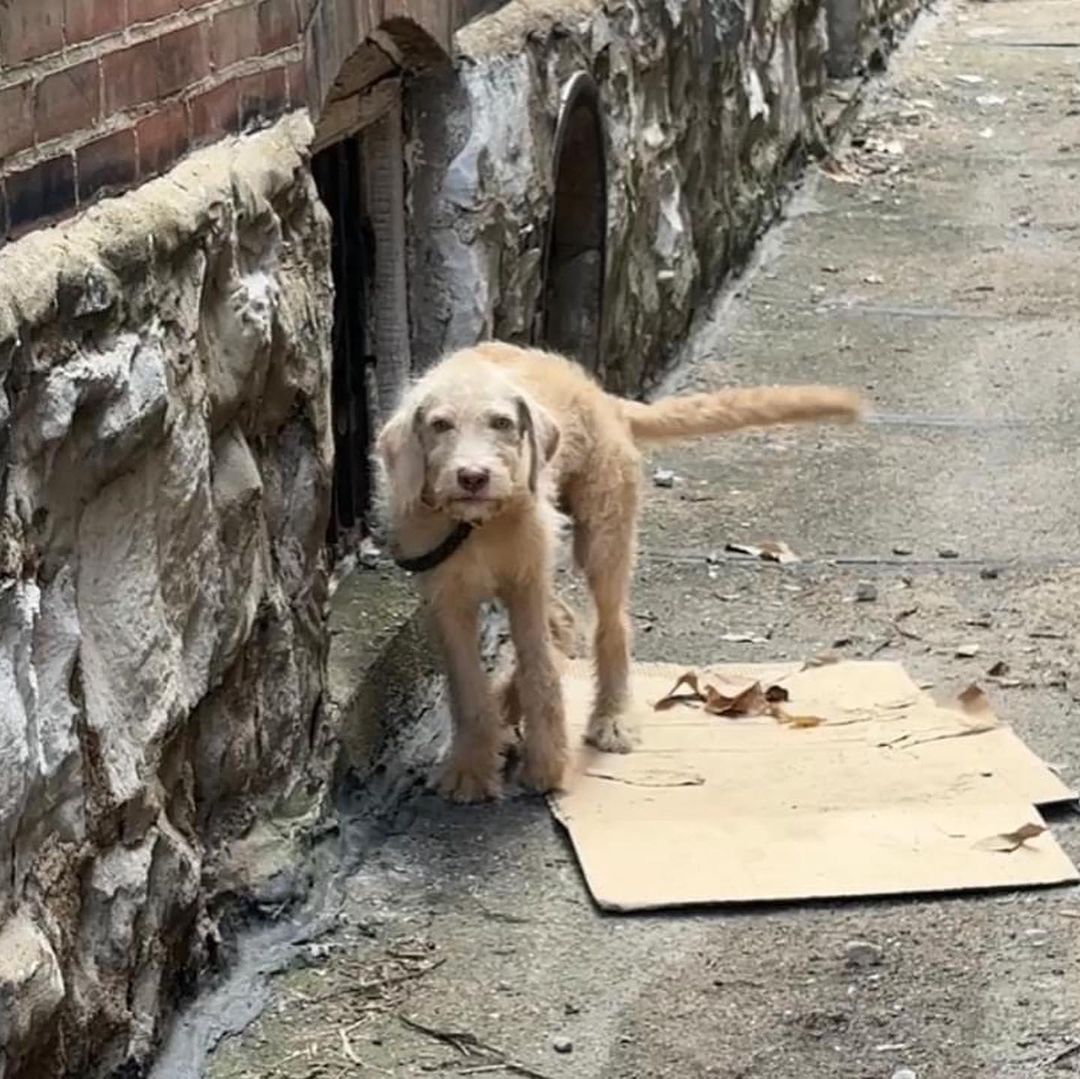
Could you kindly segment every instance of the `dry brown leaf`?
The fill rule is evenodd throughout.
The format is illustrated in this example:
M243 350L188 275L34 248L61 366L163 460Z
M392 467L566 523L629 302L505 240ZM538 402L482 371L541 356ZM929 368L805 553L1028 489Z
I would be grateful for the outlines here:
M787 715L787 725L794 729L810 729L822 725L826 722L824 718L811 715Z
M1023 847L1027 841L1040 835L1047 831L1045 826L1031 822L1027 822L1014 831L1000 834L994 838L996 842L1004 845L996 848L1005 853L1009 853Z
M972 683L958 695L957 700L963 711L970 714L984 714L991 711L989 699L984 691L977 684Z
M829 178L837 183L853 185L860 185L864 182L861 177L852 171L848 165L832 158L820 164L821 171Z
M747 544L728 542L725 549L732 552L746 554L753 557L782 564L790 564L797 563L801 560L788 545L781 541L766 541L760 544Z
M792 729L810 729L822 725L826 722L824 718L811 715L802 715L789 713L777 703L770 706L769 710L771 715L782 725L788 726Z
M654 710L665 710L679 703L700 702L705 699L700 690L697 673L691 670L683 673L669 692L661 699L654 704ZM677 692L685 685L692 692L684 694Z
M759 682L756 682L732 696L723 694L712 685L705 686L705 710L712 714L726 716L741 716L758 715L764 712L766 703L764 692Z
M794 564L800 561L799 557L784 541L767 541L761 545L761 557L766 560L773 561L782 564Z

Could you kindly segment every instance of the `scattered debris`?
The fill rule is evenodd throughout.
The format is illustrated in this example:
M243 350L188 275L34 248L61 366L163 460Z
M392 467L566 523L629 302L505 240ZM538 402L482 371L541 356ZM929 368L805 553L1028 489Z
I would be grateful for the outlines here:
M857 583L854 596L855 602L875 602L878 598L878 590L876 585L872 582L863 580Z
M1033 639L1062 640L1066 638L1066 633L1047 627L1040 627L1029 632L1028 636Z
M991 628L993 624L993 616L988 612L984 612L973 616L965 620L965 625L981 628Z
M998 659L987 671L988 677L998 678L1006 676L1010 669L1008 663Z
M728 643L741 643L762 644L767 643L768 637L746 633L733 632L729 632L719 635L718 639L723 642Z
M918 1079L917 1073L912 1069L906 1067L896 1068L890 1079Z
M790 547L782 541L766 541L760 544L746 544L730 542L726 544L725 549L730 552L745 554L762 560L785 564L799 563L800 559Z
M991 567L983 567L980 571L980 578L984 580L994 580L998 578L1000 574L999 568Z
M954 76L957 81L969 85L979 85L985 82L984 77L979 75L959 73Z
M954 548L945 547L940 549L938 552L938 557L942 559L955 559L959 558L959 551Z
M993 94L978 95L975 99L977 105L983 107L995 107L1005 105L1007 100L1004 96Z
M844 955L846 964L850 967L861 969L880 965L883 960L883 952L881 948L871 942L864 940L851 940L844 946Z
M865 283L873 285L880 285L884 283L883 277L875 273L865 275L864 280Z
M892 554L899 556L909 556L913 553L913 549L906 545L894 545L892 548Z
M723 690L712 684L703 682L695 671L689 670L680 675L672 689L653 705L654 711L664 711L678 704L700 706L709 714L732 718L769 715L781 724L796 729L811 729L827 722L821 716L790 714L781 705L789 700L789 692L781 685L764 686L758 681L739 687L727 687ZM681 776L679 784L668 782L659 785L695 785L690 782L691 777Z
M980 650L980 644L969 642L958 645L954 652L955 658L973 658L979 654Z
M654 486L664 488L670 488L674 487L676 479L676 475L674 471L669 469L659 468L653 472L653 480Z
M552 1045L555 1052L561 1054L569 1054L573 1052L573 1044L571 1040L565 1037L559 1037L554 1039Z

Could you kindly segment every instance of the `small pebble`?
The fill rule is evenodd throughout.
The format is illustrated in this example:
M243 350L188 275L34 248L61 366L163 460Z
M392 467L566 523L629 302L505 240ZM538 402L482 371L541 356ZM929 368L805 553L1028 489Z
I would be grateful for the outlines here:
M361 544L359 552L359 562L364 568L371 569L377 568L381 554L380 549L372 542L370 538L365 537Z
M851 967L864 968L880 965L883 959L883 952L878 946L869 941L863 940L852 940L845 945L844 954L846 963Z
M893 1073L891 1079L918 1079L917 1073L912 1069L906 1067L902 1067L896 1069Z
M867 581L861 581L856 584L855 597L856 602L875 602L878 598L878 591L876 586L873 582Z
M665 488L671 488L674 486L676 477L674 471L667 469L657 469L653 475L653 482L655 486Z
M939 557L943 559L955 559L959 558L959 551L953 548L943 548L938 551Z
M569 1054L573 1052L573 1045L572 1041L564 1037L560 1037L553 1040L553 1048L556 1053L565 1054Z
M994 580L998 578L1000 571L994 567L985 567L980 570L980 577L984 580Z
M894 545L892 549L893 553L898 556L908 556L912 554L914 550L910 547L905 545Z

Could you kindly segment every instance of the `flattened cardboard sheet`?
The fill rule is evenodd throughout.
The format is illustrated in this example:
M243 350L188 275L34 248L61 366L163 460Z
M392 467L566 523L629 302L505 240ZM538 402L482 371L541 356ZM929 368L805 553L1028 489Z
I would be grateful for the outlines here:
M751 683L782 684L789 694L784 711L824 720L813 728L782 725L770 716L720 717L680 703L659 712L652 706L667 694L686 667L637 664L632 676L632 708L642 727L642 745L624 757L580 747L566 792L549 799L554 815L567 829L594 900L606 909L626 911L701 904L918 893L1065 883L1080 879L1071 862L1047 830L1016 845L1003 838L1025 825L1044 826L1036 807L1077 798L1073 791L988 710L975 715L937 705L895 662L844 662L804 670L800 664L719 665L700 672L702 682L736 688ZM589 665L575 662L564 682L571 728L583 732L593 691Z

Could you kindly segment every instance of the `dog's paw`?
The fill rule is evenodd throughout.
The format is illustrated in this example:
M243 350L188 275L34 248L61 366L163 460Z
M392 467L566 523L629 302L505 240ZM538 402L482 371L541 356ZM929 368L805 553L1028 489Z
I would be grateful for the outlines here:
M434 786L438 793L449 800L461 803L472 803L498 799L502 792L502 781L499 756L486 754L453 754L442 765L437 774Z
M526 744L525 751L519 778L523 786L538 793L548 793L562 789L567 766L567 754L564 748L549 748L539 750Z
M587 743L604 752L625 754L633 751L640 741L640 734L634 725L624 717L598 717L594 716L590 720L585 737Z

